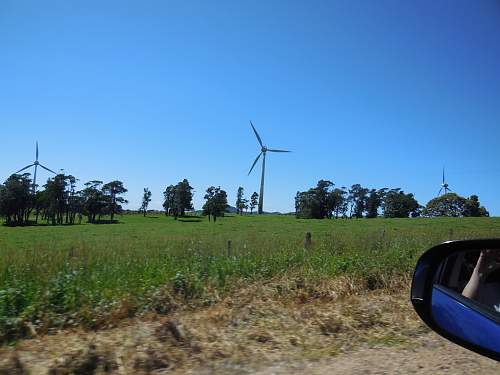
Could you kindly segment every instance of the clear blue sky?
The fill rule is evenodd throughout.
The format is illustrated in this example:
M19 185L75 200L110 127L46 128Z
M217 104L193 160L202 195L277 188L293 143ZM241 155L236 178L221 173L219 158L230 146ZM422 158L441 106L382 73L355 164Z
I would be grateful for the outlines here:
M3 0L0 5L0 180L5 180L8 175L34 159L35 139L40 142L40 161L53 169L63 168L83 181L121 179L128 188L129 209L139 208L143 186L153 191L153 208L160 208L164 187L186 177L195 189L195 206L200 209L206 187L217 184L226 190L233 205L238 185L244 187L248 195L259 188L260 171L247 177L249 167L259 151L248 121L252 120L268 146L292 149L293 153L268 155L265 210L292 211L295 192L313 186L319 178L330 179L342 187L357 183L370 188L399 187L414 194L423 205L439 191L442 165L446 166L450 188L462 195L477 194L493 215L499 215L500 153L500 1L390 1L33 1Z

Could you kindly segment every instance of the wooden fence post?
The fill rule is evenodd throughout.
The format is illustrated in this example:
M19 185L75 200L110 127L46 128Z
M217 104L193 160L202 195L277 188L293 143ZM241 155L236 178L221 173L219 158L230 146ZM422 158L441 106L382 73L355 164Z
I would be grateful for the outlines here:
M311 232L307 232L305 237L304 244L304 248L305 250L309 250L312 244L312 236Z

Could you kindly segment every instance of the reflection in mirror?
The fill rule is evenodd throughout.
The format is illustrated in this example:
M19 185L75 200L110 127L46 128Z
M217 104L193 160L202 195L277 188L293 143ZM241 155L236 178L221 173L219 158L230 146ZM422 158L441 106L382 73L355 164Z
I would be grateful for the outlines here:
M487 249L480 252L478 259L468 282L462 291L462 295L484 304L496 312L500 312L500 251Z
M452 255L444 261L437 277L436 283L446 287L482 305L492 311L500 314L500 250L496 249L485 249L463 252Z
M486 349L500 353L500 249L482 249L481 250L467 251L455 253L444 260L440 266L435 276L432 295L432 316L437 325L449 333L465 341Z

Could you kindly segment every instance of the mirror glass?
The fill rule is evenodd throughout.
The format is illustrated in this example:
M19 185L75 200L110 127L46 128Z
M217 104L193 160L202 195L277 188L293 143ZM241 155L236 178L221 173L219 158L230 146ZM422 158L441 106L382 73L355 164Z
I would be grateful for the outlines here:
M432 294L432 317L436 324L448 333L459 339L482 348L500 353L500 249L478 249L455 253L444 260L435 275Z

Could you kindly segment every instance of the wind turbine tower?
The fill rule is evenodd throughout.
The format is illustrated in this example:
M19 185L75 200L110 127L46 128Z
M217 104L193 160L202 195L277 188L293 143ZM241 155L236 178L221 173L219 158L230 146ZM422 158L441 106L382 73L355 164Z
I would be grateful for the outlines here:
M443 166L442 182L441 187L438 193L438 197L440 196L443 191L444 191L444 194L448 194L446 193L453 191L449 188L449 184L446 182L445 177L445 170Z
M250 174L262 155L262 168L261 179L259 199L258 208L258 214L263 214L264 185L265 175L265 168L266 156L267 152L291 152L291 151L275 149L270 149L264 145L260 136L253 125L251 121L250 122L251 126L261 148L261 151L255 160L250 169L247 175L251 175Z
M21 169L13 174L17 174L25 170L34 166L34 170L33 187L33 193L35 193L36 187L37 170L38 166L54 174L58 174L57 173L48 168L41 164L38 160L39 157L38 142L36 142L36 156L35 161L31 164Z

